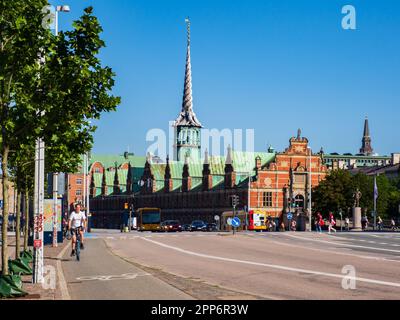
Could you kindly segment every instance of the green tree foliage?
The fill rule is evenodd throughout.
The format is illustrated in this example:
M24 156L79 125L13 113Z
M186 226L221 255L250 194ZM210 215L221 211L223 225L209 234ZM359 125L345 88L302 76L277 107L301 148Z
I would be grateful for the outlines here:
M330 173L313 191L314 210L319 211L326 214L330 211L337 213L340 209L346 214L350 214L350 210L354 205L354 194L357 189L362 193L360 203L360 207L369 214L374 208L374 177L359 173L353 176L349 171L341 170L337 170ZM400 200L399 180L391 180L383 175L377 177L377 183L379 194L377 201L377 212L383 218L387 218L398 215Z
M101 48L105 46L100 37L102 29L91 8L85 9L83 16L73 24L73 29L55 36L43 24L48 13L42 9L48 4L46 0L0 0L0 104L1 154L3 181L4 217L3 221L2 274L8 274L7 259L8 184L11 171L21 188L25 182L31 187L22 168L27 159L33 160L32 153L36 139L42 136L46 145L46 169L53 172L74 171L80 162L80 155L90 150L93 142L93 133L96 128L90 124L90 119L99 119L103 112L114 111L121 98L112 96L111 91L114 85L114 74L109 67L103 67L97 56ZM33 173L33 163L29 168Z
M326 214L330 211L336 212L340 209L345 210L353 205L353 187L352 178L351 174L347 171L343 170L338 170L336 171L332 171L330 175L327 176L325 180L320 183L318 187L313 190L313 194L314 210Z

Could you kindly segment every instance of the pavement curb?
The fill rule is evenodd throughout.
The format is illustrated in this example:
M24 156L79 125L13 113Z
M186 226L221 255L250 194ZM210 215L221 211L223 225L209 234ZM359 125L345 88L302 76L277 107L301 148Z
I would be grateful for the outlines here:
M68 291L67 285L63 272L61 260L67 250L70 246L70 244L69 244L65 246L65 247L59 254L57 257L57 268L59 283L61 294L61 299L64 300L71 300L71 298Z

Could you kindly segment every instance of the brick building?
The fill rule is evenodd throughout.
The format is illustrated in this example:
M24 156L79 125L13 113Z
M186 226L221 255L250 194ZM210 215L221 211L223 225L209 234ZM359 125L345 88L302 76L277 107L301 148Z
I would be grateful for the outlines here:
M327 173L327 168L322 162L321 154L313 154L308 146L308 140L300 135L300 130L298 136L290 139L289 146L285 151L280 153L262 152L258 153L246 152L238 152L228 149L227 157L205 155L204 162L186 160L185 162L172 161L168 159L166 163L152 163L151 158L147 159L140 178L136 169L132 166L126 174L126 188L124 193L114 187L113 193L107 196L103 194L92 198L90 206L93 214L94 227L119 227L119 218L125 203L131 203L135 209L145 207L156 207L162 209L163 219L176 219L183 223L189 223L197 218L209 222L213 221L215 215L221 216L223 212L232 211L231 198L234 194L239 196L239 209L260 210L264 211L270 216L285 219L284 214L294 207L299 216L304 218L307 211L310 185L315 188ZM134 191L134 180L139 181L139 192Z

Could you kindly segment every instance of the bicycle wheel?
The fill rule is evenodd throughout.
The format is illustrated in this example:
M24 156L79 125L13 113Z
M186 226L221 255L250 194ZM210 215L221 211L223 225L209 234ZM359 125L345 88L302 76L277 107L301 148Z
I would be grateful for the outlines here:
M80 241L81 240L77 239L76 246L76 257L77 261L80 261Z

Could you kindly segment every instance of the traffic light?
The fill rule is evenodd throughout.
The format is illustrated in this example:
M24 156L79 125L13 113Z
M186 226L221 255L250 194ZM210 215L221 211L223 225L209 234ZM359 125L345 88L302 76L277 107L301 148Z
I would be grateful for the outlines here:
M129 209L129 203L124 203L124 209L127 210Z
M234 195L233 197L232 195L232 205L233 207L237 207L239 205L239 201L240 199L238 195Z

